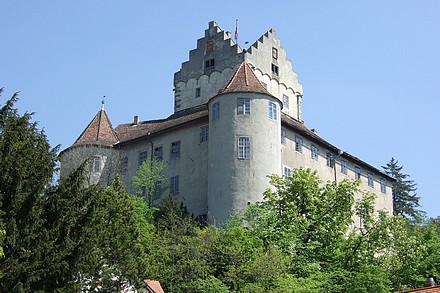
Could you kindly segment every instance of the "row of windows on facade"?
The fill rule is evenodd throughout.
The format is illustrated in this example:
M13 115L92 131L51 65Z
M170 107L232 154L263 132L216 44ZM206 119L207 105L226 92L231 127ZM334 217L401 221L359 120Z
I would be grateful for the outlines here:
M303 152L303 144L304 146L303 138L299 136L295 136L295 151L302 154ZM335 160L333 154L327 150L326 155L326 166L333 168L335 167ZM317 161L319 157L319 150L317 146L312 143L310 147L311 158ZM348 161L341 158L341 170L340 170L342 174L347 175L348 165ZM374 176L372 172L367 172L367 182L370 187L374 187ZM283 127L281 130L281 144L287 144L287 135L286 131ZM359 166L355 166L354 170L355 176L355 180L361 180L361 169ZM384 178L380 178L381 191L384 193L386 192L386 181Z
M251 113L251 100L248 98L238 98L237 101L237 115L250 115ZM278 108L276 103L269 101L268 108L268 117L273 120L277 120L278 114ZM211 120L214 121L220 118L220 102L217 102L213 104L211 112Z

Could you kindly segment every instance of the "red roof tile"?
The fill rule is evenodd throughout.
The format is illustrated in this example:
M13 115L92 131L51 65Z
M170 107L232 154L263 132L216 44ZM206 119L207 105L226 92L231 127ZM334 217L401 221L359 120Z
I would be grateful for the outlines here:
M98 145L111 146L119 141L105 110L101 109L95 116L73 145L92 144Z
M440 286L432 286L434 287L429 287L421 288L405 291L400 291L394 293L397 293L431 293L440 293Z
M143 281L147 286L147 292L154 293L164 293L164 292L161 286L159 281L151 280L147 279Z
M253 70L247 62L242 62L229 82L223 89L220 94L241 92L245 92L260 93L272 96L258 79Z

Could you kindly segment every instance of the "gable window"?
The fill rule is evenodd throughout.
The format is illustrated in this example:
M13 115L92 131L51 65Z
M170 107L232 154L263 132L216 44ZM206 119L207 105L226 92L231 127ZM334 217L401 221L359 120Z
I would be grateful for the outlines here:
M318 160L318 150L317 146L316 146L312 144L311 147L311 158L314 160Z
M249 115L250 113L251 108L250 99L248 98L238 98L237 101L237 114L245 115Z
M326 163L328 167L333 167L334 163L334 161L333 154L329 152L327 152L326 155Z
M154 156L156 160L161 161L163 160L163 147L161 146L159 146L154 148Z
M211 53L214 49L214 41L212 40L208 40L206 44L206 53Z
M278 66L272 63L271 68L273 74L277 75L279 74L279 70Z
M180 141L175 141L177 142L172 142L171 147L171 156L172 160L174 158L179 158L180 156L180 149L181 145Z
M272 58L274 59L278 59L278 49L274 47L272 49Z
M139 166L143 164L143 162L145 162L148 158L148 152L146 151L141 151L143 152L139 152L138 159L138 164Z
M360 180L361 178L361 168L359 166L355 166L355 180Z
M219 102L217 102L213 104L212 109L212 121L217 120L215 119L219 119L220 111L220 106Z
M281 131L281 142L282 144L286 144L287 136L286 129L282 128Z
M269 102L269 118L273 120L277 120L277 105L273 102Z
M374 187L373 174L370 172L368 172L367 175L368 182L368 186L373 187Z
M93 156L92 161L92 168L93 172L100 172L101 170L101 157L97 156Z
M215 65L215 60L213 57L212 59L206 60L205 61L205 70L213 69Z
M346 176L347 174L347 160L343 159L341 159L341 173L345 174Z
M203 142L208 141L209 128L208 125L206 125L201 127L200 128L200 142Z
M300 153L302 153L303 141L303 139L301 137L297 136L295 136L295 150Z
M289 96L285 95L283 95L283 104L284 108L289 109Z
M195 98L199 98L201 95L201 87L197 87L195 90Z
M386 193L386 179L382 178L380 178L380 188L382 193Z
M249 137L238 137L238 159L249 159L250 157L250 141Z
M179 176L174 176L170 178L170 193L178 193L179 191Z

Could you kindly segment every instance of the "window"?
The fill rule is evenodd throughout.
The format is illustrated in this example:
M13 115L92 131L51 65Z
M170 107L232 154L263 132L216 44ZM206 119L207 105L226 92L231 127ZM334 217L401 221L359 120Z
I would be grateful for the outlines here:
M278 59L278 49L274 47L272 49L272 58L274 59Z
M128 157L124 157L121 161L119 167L119 173L122 174L126 174L128 167Z
M355 180L360 180L361 178L361 168L359 166L355 166Z
M370 172L367 173L368 182L368 186L373 187L374 187L373 174Z
M214 41L212 40L208 40L206 44L206 53L211 53L214 49Z
M284 166L283 171L284 176L286 177L290 177L292 173L292 169L286 166Z
M329 152L327 152L326 155L326 163L328 167L333 167L334 163L333 154Z
M171 145L171 156L172 160L174 158L179 158L180 156L180 141L176 141L178 142L173 142Z
M269 118L273 120L277 120L277 105L273 102L269 102Z
M93 172L100 172L101 170L101 158L98 156L93 156L92 161L92 168Z
M285 95L283 95L283 102L284 108L289 109L289 96Z
M343 159L341 159L341 173L345 174L346 176L347 174L347 160Z
M200 140L201 144L203 142L208 141L208 135L209 129L208 125L206 125L201 127L200 128Z
M201 87L197 87L195 90L195 98L199 98L201 95Z
M179 176L174 176L170 178L170 193L178 193L179 191Z
M312 144L311 147L311 158L314 160L318 160L318 150L317 146L316 146Z
M250 157L250 141L249 137L238 137L238 158L241 159L249 159Z
M278 66L272 63L271 69L273 74L277 75L279 74L279 70Z
M302 153L303 141L303 139L301 137L297 136L295 136L295 150L300 153Z
M159 198L162 193L162 182L163 181L159 180L155 183L154 190L154 198Z
M238 98L237 101L237 114L249 115L250 113L250 99L246 98Z
M212 109L212 121L213 121L217 119L219 119L220 111L220 107L219 102L217 102L213 104Z
M386 179L382 178L380 178L380 188L382 193L386 193Z
M163 147L161 146L159 146L154 148L154 156L156 160L161 161L163 160Z
M143 164L143 162L145 162L148 158L148 152L146 151L141 151L143 152L139 152L138 159L138 164L139 166Z
M215 64L215 60L213 57L212 59L206 60L205 61L205 70L212 69L214 68Z
M281 142L282 144L286 144L286 137L287 139L286 129L282 128L281 131Z

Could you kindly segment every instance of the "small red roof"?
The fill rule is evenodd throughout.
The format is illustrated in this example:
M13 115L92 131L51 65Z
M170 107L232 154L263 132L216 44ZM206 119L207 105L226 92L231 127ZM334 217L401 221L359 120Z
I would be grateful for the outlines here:
M269 92L258 79L253 70L247 62L242 62L229 82L223 89L219 94L242 92L246 92L259 93L273 96Z
M431 286L433 287L428 287L415 289L406 291L400 291L394 293L397 293L431 293L440 293L440 286Z
M152 280L148 279L144 280L144 282L147 286L147 292L152 293L164 293L164 292L161 286L159 281Z
M111 146L118 142L118 139L109 119L105 110L101 109L96 115L79 137L75 142L74 145L89 144L102 145L107 146Z

